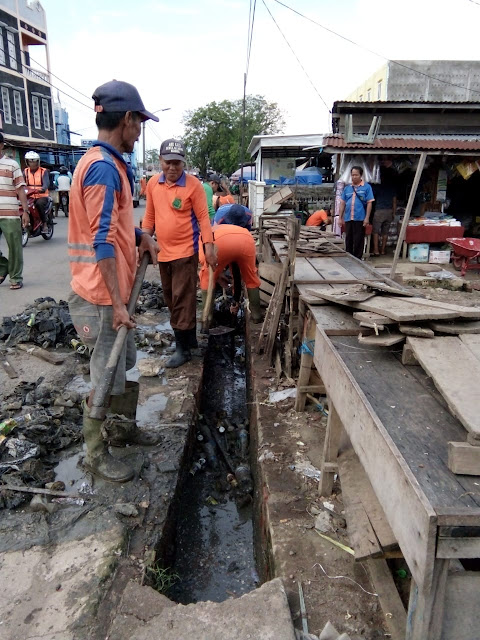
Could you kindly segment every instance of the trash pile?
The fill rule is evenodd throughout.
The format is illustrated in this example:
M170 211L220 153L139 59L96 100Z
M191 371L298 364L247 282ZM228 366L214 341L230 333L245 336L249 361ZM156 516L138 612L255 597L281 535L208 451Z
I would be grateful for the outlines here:
M0 509L13 509L32 499L31 493L23 493L6 487L42 488L55 481L54 467L58 464L61 451L80 441L82 436L82 397L78 392L54 389L45 383L41 376L36 382L22 382L18 384L11 395L4 399L0 412ZM22 413L17 415L21 408Z
M141 290L136 305L135 313L140 314L145 312L150 309L159 309L165 306L165 301L161 284L156 282L144 281L142 284Z
M20 314L4 318L0 326L0 340L5 341L5 346L11 346L21 343L33 343L44 348L65 346L69 345L71 339L76 337L76 332L71 319L67 303L61 300L57 303L52 297L37 298L32 305L27 306L25 310Z

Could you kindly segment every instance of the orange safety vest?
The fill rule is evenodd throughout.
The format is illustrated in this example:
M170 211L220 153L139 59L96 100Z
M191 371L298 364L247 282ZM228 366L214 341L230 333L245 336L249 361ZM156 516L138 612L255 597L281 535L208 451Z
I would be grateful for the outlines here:
M27 187L43 187L43 177L46 169L40 166L35 173L32 173L28 166L25 170L25 176L27 184ZM43 197L48 197L49 193L47 189L44 193L35 193L30 196L35 199Z

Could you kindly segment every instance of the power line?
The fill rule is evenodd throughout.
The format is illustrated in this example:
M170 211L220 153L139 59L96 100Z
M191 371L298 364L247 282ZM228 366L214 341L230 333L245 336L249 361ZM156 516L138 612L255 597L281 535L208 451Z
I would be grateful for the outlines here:
M251 52L253 37L253 33L255 17L256 5L256 0L253 0L253 11L252 8L252 0L250 0L250 8L249 23L247 43L247 51L246 74L247 78L248 76L250 62Z
M315 91L327 109L330 114L331 112L326 102L319 92L300 60L276 21L265 1L266 0L262 0L263 3L269 14L283 38L295 57L298 63Z
M88 96L77 89L56 75L47 68L37 61L35 60L30 56L30 60L32 61L46 71L51 75L68 87L72 89L78 93L80 95L88 100L92 100L91 96Z
M388 62L390 62L408 70L423 76L448 85L468 91L480 94L480 90L477 90L450 82L413 68L400 62L391 59L370 49L331 29L287 5L279 0L273 0L278 4L326 31L344 40L355 46L364 50ZM475 4L480 4L476 1Z
M478 5L476 6L480 6L480 2L478 2L475 0L468 0L472 3Z

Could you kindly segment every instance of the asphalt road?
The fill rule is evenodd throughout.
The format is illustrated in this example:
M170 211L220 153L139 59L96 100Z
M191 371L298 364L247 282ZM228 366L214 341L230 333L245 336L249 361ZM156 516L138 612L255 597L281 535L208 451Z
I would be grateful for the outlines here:
M37 298L49 296L57 301L61 299L66 300L70 291L70 274L67 250L67 242L68 220L60 210L52 239L45 241L41 236L30 240L24 250L24 267L23 271L24 285L22 289L13 291L9 289L8 277L0 287L0 317L7 316L20 313L29 304ZM136 223L144 214L144 205L141 206L134 210L134 216ZM8 256L8 248L3 237L0 240L0 250Z

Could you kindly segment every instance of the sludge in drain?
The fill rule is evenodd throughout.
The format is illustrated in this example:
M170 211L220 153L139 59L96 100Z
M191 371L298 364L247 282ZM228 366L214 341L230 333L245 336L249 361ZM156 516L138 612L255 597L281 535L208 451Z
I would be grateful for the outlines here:
M253 501L253 484L249 461L249 434L245 348L245 338L243 332L211 336L205 360L202 397L193 455L180 498L175 545L175 559L171 570L179 577L169 592L170 597L183 604L208 600L219 602L249 592L260 584L254 560Z

